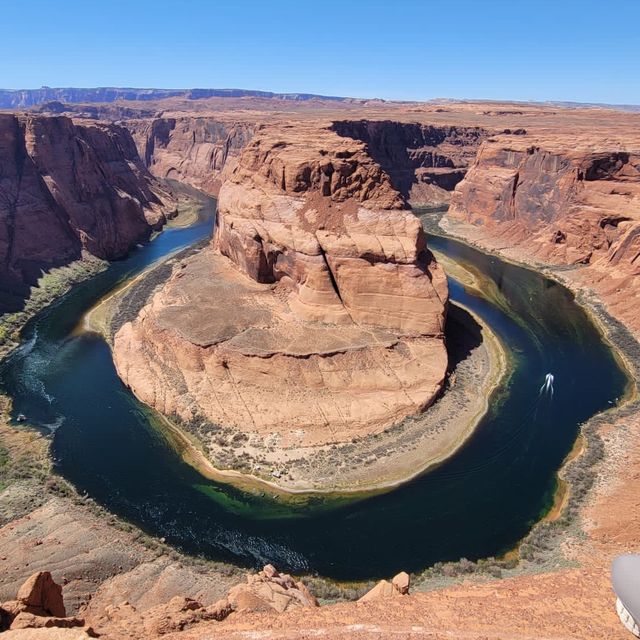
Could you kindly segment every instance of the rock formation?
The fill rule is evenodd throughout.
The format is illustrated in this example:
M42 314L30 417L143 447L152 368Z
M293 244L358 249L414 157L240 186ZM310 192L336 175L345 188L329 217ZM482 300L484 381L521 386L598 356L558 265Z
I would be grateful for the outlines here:
M613 311L633 327L640 327L634 300L640 292L640 206L640 139L629 137L624 141L598 142L576 140L557 133L552 139L523 136L517 139L498 137L484 143L465 180L457 186L452 198L449 218L474 224L490 245L503 249L516 258L541 264L568 265L589 265L580 276L582 282L597 289Z
M128 121L127 125L135 140L141 157L153 175L185 182L210 194L217 194L222 180L221 171L233 161L252 136L254 125L246 121L212 117L180 116Z
M339 134L365 143L369 154L389 176L394 187L414 206L431 206L447 203L455 186L464 176L468 167L472 162L483 139L487 138L488 131L480 127L422 125L418 123L383 120L335 120L330 128ZM126 123L136 142L140 155L153 175L183 181L216 196L226 174L231 172L240 153L260 124L255 117L230 114L196 116L178 113L154 118L129 118Z
M280 573L271 565L266 565L263 570L255 574L248 575L246 583L237 585L230 590L227 599L233 610L241 612L260 611L275 611L279 613L299 607L317 607L318 603L316 599L302 582L294 580L290 575Z
M524 136L520 140L498 138L484 143L465 180L455 189L449 215L491 227L512 245L527 245L529 253L542 261L559 264L590 263L602 258L617 262L625 259L625 253L631 249L640 219L640 155L615 147L596 151L558 140L542 142Z
M124 638L156 637L209 623L214 624L232 616L242 619L245 615L253 613L280 613L319 606L316 599L302 582L294 580L291 576L279 573L273 566L269 565L255 574L247 574L245 582L233 586L224 597L212 604L204 605L196 599L182 596L175 596L167 601L162 601L150 607L140 608L123 599L116 604L107 606L99 612L89 612L92 628L105 637Z
M267 610L228 615L229 600L214 588L229 577L225 574L209 575L186 566L177 567L166 557L136 565L142 556L135 543L94 515L80 513L78 504L60 498L54 511L47 507L3 528L1 586L15 582L2 598L11 598L32 567L46 568L55 559L58 572L71 576L64 588L68 608L94 597L80 615L105 622L96 628L107 637L125 638L166 634L179 640L212 636L220 639L259 634L281 639L299 635L331 637L399 636L414 637L511 637L624 638L629 636L616 617L609 576L611 557L640 547L640 484L638 480L640 453L640 418L632 405L618 418L602 425L604 459L593 468L599 479L580 515L586 529L570 527L560 550L541 568L518 576L458 584L401 598L391 583L375 588L393 597L322 607L289 607L280 617ZM640 335L637 211L637 173L640 144L640 116L596 109L572 109L516 104L443 103L436 105L390 105L331 116L344 120L414 120L433 127L477 127L494 130L464 180L458 183L450 215L476 225L468 238L515 258L564 265L572 288L592 284L616 317ZM175 270L172 298L165 291L147 308L134 329L144 338L148 332L154 367L163 358L181 358L170 373L183 371L190 385L206 363L202 357L207 348L194 343L184 351L185 336L218 322L224 329L226 319L195 268L211 276L209 253L200 253L201 266L192 261ZM295 304L302 286L297 280L259 283L241 274L233 262L220 259L215 268L235 276L253 292L281 294L280 286ZM265 279L278 276L270 247L284 241L266 243L251 219L255 234L240 243L241 266L248 246L265 262L259 271ZM83 630L50 628L11 630L6 638L72 638L87 637ZM193 326L168 322L171 305L179 318L190 296L204 312ZM259 187L267 193L305 202L317 197L309 191L286 191L269 186ZM156 144L149 164L161 174L165 166L162 155L180 141ZM382 166L382 155L373 154L374 143L358 129L346 137L366 142L365 154ZM268 366L276 356L270 344L259 342L264 358L254 361ZM163 406L163 378L151 395L157 406L171 408L171 397ZM182 574L194 574L212 584L203 598L194 580ZM104 582L100 589L89 580L92 566ZM234 226L246 223L230 207L226 208ZM294 165L285 165L285 184L296 184L289 177ZM231 277L222 287L220 296L234 290ZM139 145L147 139L137 136L138 124L131 125ZM254 179L241 179L252 193ZM333 196L322 197L334 210ZM273 396L282 391L276 378ZM165 295L171 304L159 309ZM391 185L398 189L397 177L391 176ZM176 374L166 387L181 379ZM158 365L153 374L165 375ZM387 209L394 217L401 209ZM184 164L184 176L193 169Z
M291 611L300 608L318 607L318 602L303 583L295 580L289 574L281 574L271 565L266 565L263 570L246 576L246 582L238 584L231 588L225 597L212 604L205 606L193 598L177 596L141 610L123 598L116 604L108 605L97 611L90 606L86 611L91 618L91 626L86 625L84 618L66 615L62 594L62 587L54 582L49 572L39 572L31 576L20 588L15 600L0 604L0 632L35 629L52 630L52 637L62 629L73 629L77 634L69 637L94 637L101 635L111 638L128 638L155 637L182 630L200 623L222 621L234 612L240 614Z
M84 620L73 617L67 618L62 595L62 587L53 581L51 574L46 571L33 574L20 588L14 601L10 601L0 604L0 631L9 629L60 628L84 627Z
M204 251L178 266L168 284L154 296L135 322L126 324L115 337L114 352L118 373L140 399L168 414L176 414L185 421L200 420L264 436L276 434L282 445L332 443L381 430L430 404L441 387L447 365L443 332L448 293L445 276L427 249L423 229L365 144L321 127L263 126L244 149L237 164L220 189L214 250Z
M137 242L148 237L153 229L159 229L165 221L163 202L168 197L150 175L140 160L128 130L115 125L76 123L65 117L0 114L0 312L18 308L43 271L79 259L86 253L106 260L121 257Z
M464 178L468 166L473 162L480 144L488 135L488 131L480 127L450 126L439 126L408 122L357 120L341 120L333 123L332 127L340 136L346 136L365 142L369 153L389 176L393 184L413 206L431 206L448 203L453 188Z
M401 572L394 577L391 582L386 580L382 580L372 589L360 598L358 602L368 602L408 595L410 586L410 576L405 572Z

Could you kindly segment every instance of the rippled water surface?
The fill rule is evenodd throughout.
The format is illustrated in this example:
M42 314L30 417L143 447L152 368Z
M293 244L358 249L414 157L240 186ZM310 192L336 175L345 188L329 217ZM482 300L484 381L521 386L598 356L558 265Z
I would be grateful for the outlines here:
M23 412L31 423L54 432L52 448L57 470L107 508L188 552L253 566L269 561L281 568L299 572L312 571L344 580L394 575L400 569L415 571L441 560L472 559L498 554L522 537L550 504L555 486L555 473L574 442L579 424L596 412L612 405L623 392L626 378L592 324L567 289L530 272L447 239L431 238L431 247L487 277L490 284L481 296L450 280L452 300L465 304L489 323L515 358L515 372L472 438L451 460L429 473L390 493L356 501L315 501L303 507L290 507L268 497L252 496L203 478L172 451L146 411L118 381L108 345L97 336L72 332L84 312L113 287L166 254L206 238L211 232L211 216L188 229L171 229L91 281L81 285L26 326L23 345L0 369L2 388L14 398L14 415ZM554 399L538 396L546 372L555 374Z

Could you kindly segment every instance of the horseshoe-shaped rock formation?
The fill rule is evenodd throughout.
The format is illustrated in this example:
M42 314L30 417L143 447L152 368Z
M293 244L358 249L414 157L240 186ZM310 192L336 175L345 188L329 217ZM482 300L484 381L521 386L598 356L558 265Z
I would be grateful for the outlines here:
M440 389L448 366L443 332L448 296L446 276L427 248L421 224L362 142L337 135L330 127L270 125L258 129L220 189L216 227L212 246L177 264L168 282L156 292L134 321L123 326L115 336L114 349L118 373L140 399L164 412L198 424L206 452L218 424L286 446L323 445L377 432L430 405Z

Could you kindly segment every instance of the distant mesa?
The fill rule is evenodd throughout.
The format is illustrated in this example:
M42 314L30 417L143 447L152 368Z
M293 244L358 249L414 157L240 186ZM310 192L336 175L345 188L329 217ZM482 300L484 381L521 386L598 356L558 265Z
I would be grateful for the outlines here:
M274 98L282 100L301 101L316 99L340 101L349 99L344 97L327 96L305 93L278 93L263 91L236 89L156 89L104 87L94 88L60 88L42 87L38 89L20 89L14 90L0 89L0 109L22 109L53 101L71 103L108 103L120 100L133 101L149 101L170 98L181 98L193 100L217 97L224 98Z

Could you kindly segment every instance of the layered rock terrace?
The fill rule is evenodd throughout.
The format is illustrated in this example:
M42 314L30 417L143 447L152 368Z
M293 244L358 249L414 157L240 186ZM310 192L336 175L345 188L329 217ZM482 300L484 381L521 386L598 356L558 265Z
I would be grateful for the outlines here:
M640 328L635 300L640 291L640 177L640 138L631 136L623 140L607 139L595 144L593 140L558 134L553 139L529 136L518 139L500 137L484 142L464 181L455 187L448 216L451 221L470 223L479 229L473 238L505 251L514 258L540 264L581 268L578 279L601 294L609 306L633 328Z

